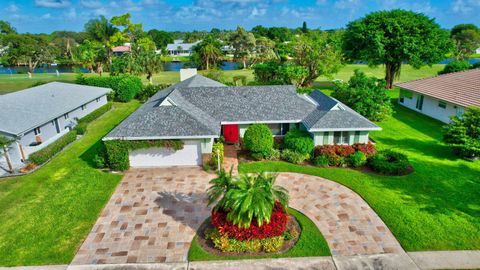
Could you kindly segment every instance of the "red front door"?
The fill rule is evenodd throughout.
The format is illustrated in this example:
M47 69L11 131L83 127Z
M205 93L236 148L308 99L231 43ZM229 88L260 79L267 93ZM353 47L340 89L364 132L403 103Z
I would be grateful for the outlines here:
M232 124L228 125L223 125L223 135L226 143L238 143L239 141L239 125L237 124Z

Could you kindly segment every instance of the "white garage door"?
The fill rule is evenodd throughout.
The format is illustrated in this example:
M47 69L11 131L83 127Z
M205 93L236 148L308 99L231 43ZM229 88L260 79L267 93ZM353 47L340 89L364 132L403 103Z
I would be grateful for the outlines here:
M131 167L151 167L174 166L182 166L201 165L202 163L200 141L184 141L183 149L175 151L176 150L165 148L152 148L135 150L130 152L129 157Z

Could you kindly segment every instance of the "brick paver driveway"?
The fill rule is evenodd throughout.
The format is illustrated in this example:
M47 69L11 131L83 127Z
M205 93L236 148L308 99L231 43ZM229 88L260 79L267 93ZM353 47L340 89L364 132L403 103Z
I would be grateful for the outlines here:
M186 261L190 243L198 227L209 215L210 211L206 206L206 191L209 181L214 175L205 173L200 167L173 167L153 169L133 169L127 172L71 264L178 262ZM300 174L288 173L281 173L276 182L290 190L290 206L301 211L314 221L327 240L333 255L347 255L404 252L386 226L371 208L365 203L361 197L349 189L339 184L322 178Z

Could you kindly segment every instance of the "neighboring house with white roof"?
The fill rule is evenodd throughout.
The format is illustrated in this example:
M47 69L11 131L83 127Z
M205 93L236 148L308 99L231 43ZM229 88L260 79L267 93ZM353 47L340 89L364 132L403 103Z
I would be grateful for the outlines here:
M175 139L183 140L184 148L177 151L165 148L150 148L131 151L129 155L130 165L134 167L145 167L183 165L199 165L210 158L214 139L223 136L226 142L238 143L250 124L263 123L268 125L275 136L284 136L290 129L298 128L308 131L314 140L315 145L367 143L369 131L382 129L340 102L316 90L310 95L298 94L295 87L291 85L269 86L228 86L189 71L191 77L181 76L183 81L158 92L137 110L108 134L103 140L152 140Z
M183 40L179 39L180 40L174 40L174 44L167 44L166 51L167 49L167 54L171 56L189 56L193 53L193 49L197 44L201 42L202 41L198 41L191 43L184 43Z
M52 82L46 84L11 93L0 96L0 135L14 140L15 141L9 148L9 153L13 163L18 167L27 159L30 154L43 148L58 139L76 125L78 119L83 117L106 104L107 104L107 95L112 89L58 82ZM4 166L5 162L3 155L0 158L0 166Z
M474 69L465 71L446 74L428 78L415 80L396 84L400 89L399 104L426 115L449 124L451 116L461 116L464 112L466 107L471 106L480 106L480 69Z

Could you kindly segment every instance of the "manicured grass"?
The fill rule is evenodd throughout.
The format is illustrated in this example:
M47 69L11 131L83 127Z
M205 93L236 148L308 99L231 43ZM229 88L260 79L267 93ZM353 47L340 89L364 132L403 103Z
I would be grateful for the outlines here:
M91 229L99 214L121 179L122 175L103 172L93 168L91 160L96 153L102 137L131 113L139 106L139 102L133 101L129 103L115 103L114 108L93 122L89 124L86 134L42 168L30 175L0 180L0 265L8 266L21 265L66 264L72 260L77 249Z
M70 82L74 82L76 74L72 73L61 73L59 77L54 74L43 73L39 74L34 74L30 80L26 74L0 75L0 94L5 94L30 87L35 83L40 81L43 82L57 81ZM431 67L424 67L418 70L414 69L408 65L403 65L401 75L399 81L404 81L432 76L436 75L439 70L443 69L443 65L434 65ZM336 79L340 79L346 81L352 76L355 69L359 69L371 76L376 76L380 78L384 78L384 70L382 66L375 68L371 68L365 65L346 65L333 77ZM173 84L180 81L179 72L171 71L163 71L154 75L153 82L156 84ZM233 81L233 76L243 75L247 77L247 81L253 81L253 70L237 70L223 71L226 81ZM319 87L331 85L330 80L324 77L319 77L316 82L316 86ZM96 74L85 74L85 76L99 76ZM142 80L147 83L146 77L142 75ZM205 71L200 71L201 74L205 74ZM107 72L102 76L108 76Z
M441 133L442 123L396 104L393 117L379 124L384 130L370 133L377 143L377 148L388 148L407 154L415 170L412 174L405 176L382 176L349 169L307 167L281 162L261 162L240 164L239 168L240 172L280 171L291 171L324 177L340 183L354 190L368 202L385 222L406 250L410 251L429 250L447 250L480 249L480 189L480 161L471 162L456 158L447 146L441 142ZM398 91L390 91L390 96L398 96Z
M245 256L233 257L227 256L225 257L212 254L202 249L197 240L197 235L193 240L188 255L188 260L191 261L224 260L237 260L257 258L271 258L294 257L325 256L331 255L327 244L323 236L314 223L307 217L301 213L291 208L287 211L296 218L300 225L302 230L301 234L295 246L283 254L276 254L268 256Z

